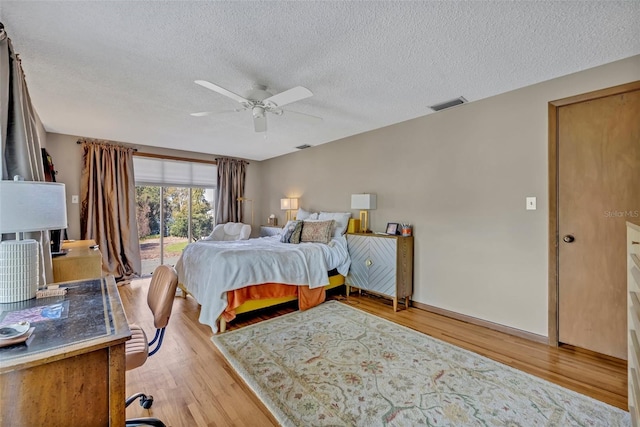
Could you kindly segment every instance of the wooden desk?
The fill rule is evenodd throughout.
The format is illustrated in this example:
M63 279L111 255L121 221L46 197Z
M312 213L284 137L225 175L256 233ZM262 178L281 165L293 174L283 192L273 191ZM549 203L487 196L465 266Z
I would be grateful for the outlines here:
M67 251L66 255L54 257L52 260L54 282L63 282L75 280L98 278L102 276L102 255L98 249L89 249L88 244L84 244L80 246L67 247L63 246ZM92 241L81 241L84 242L94 242Z
M66 296L27 300L19 303L0 304L0 318L5 319L14 311L60 303L66 307L67 318L49 319L33 323L35 330L27 345L22 344L0 349L0 425L13 427L50 426L123 426L125 422L125 342L131 335L114 279L110 276L105 278L65 283L70 288Z

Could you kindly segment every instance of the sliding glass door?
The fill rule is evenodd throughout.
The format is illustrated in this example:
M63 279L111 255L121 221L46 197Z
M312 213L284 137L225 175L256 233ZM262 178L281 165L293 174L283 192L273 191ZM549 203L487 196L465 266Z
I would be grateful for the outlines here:
M177 187L136 186L136 194L138 229L142 262L142 275L150 275L158 265L163 264L175 265L183 249L189 242L198 240L207 236L211 233L214 223L214 217L213 189Z
M149 154L135 154L134 159L134 172L136 184L136 194L138 229L142 262L142 275L150 275L159 264L175 265L187 243L209 236L214 226L214 200L217 172L216 163L211 161L164 158Z
M162 200L161 191L161 187L145 186L136 186L136 210L138 233L140 244L142 267L141 276L149 275L161 262L162 257L160 253L161 249L160 239L161 219L161 208L160 201Z

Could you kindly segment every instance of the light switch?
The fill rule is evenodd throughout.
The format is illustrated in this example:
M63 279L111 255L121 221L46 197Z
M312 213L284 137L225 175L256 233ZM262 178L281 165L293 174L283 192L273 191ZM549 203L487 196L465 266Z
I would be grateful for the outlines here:
M536 197L526 197L526 210L536 210Z
M79 202L79 196L77 195L72 195L71 199L71 203L74 204L78 204Z

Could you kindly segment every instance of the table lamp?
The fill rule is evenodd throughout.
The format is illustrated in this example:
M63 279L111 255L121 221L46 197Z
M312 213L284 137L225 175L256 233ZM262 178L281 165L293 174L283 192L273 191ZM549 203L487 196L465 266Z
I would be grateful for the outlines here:
M360 232L365 233L372 233L368 228L368 210L376 209L376 194L352 194L351 197L351 209L360 209L360 221L361 227Z
M292 214L290 213L294 210L298 210L299 205L298 204L298 198L284 198L280 199L281 206L281 210L285 210L286 212L286 221L288 221L292 219Z
M0 240L2 233L15 233L17 240L10 240L0 241L0 303L9 303L27 300L35 297L37 292L40 273L39 250L40 242L32 239L22 239L22 233L26 232L51 230L67 228L65 189L64 184L45 182L0 180Z

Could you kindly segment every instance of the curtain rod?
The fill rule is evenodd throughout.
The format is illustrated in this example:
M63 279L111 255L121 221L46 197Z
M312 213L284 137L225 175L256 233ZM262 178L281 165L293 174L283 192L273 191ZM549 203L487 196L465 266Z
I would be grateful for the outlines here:
M138 150L138 149L128 146L115 143L111 143L106 141L102 143L109 145L113 145L119 147L131 149L135 152L139 151ZM79 145L86 141L83 141L79 140L76 142L78 146ZM100 143L102 142L97 142ZM90 141L89 143L91 143Z
M133 154L138 157L158 158L159 159L180 161L196 163L200 163L217 165L218 161L207 160L194 158L175 156L166 155L140 152L137 152Z
M170 160L184 161L202 163L209 164L213 164L218 165L218 157L215 161L208 160L198 159L186 157L175 156L158 154L150 153L138 152L138 149L122 145L116 143L112 145L121 146L127 148L131 148L137 156ZM232 158L235 160L239 160L248 165L251 163L248 160ZM76 143L79 145L84 141L78 140Z

